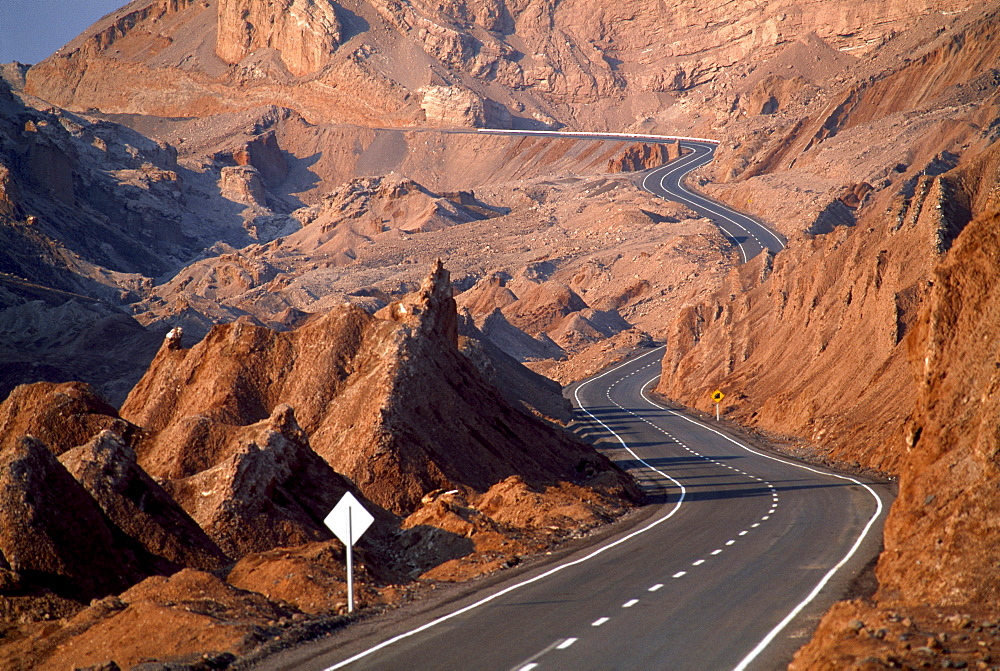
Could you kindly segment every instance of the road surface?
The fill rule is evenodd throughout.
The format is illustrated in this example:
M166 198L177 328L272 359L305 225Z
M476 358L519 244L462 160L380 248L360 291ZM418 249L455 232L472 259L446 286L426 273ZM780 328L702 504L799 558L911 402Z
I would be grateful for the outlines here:
M639 183L643 189L661 197L684 204L697 213L713 221L732 244L740 251L743 262L752 259L764 249L777 253L784 248L786 241L784 237L751 217L685 187L683 180L690 172L712 161L718 142L712 139L677 136L577 131L543 131L488 129L477 129L479 134L492 134L615 141L634 141L648 143L668 143L679 142L680 146L690 151L677 160L646 172Z
M530 671L604 669L774 669L785 665L827 607L841 596L852 579L878 551L888 489L755 451L707 425L656 404L647 393L657 380L662 349L657 348L569 389L573 400L616 461L632 472L652 499L654 513L639 524L549 564L538 565L431 609L412 608L411 618L396 617L390 626L364 622L328 639L298 648L263 665L269 669L469 669Z
M656 195L684 204L699 214L712 220L729 240L739 249L744 262L753 258L765 248L777 253L785 247L784 238L754 219L720 203L688 189L683 185L683 180L690 172L712 160L716 144L704 141L684 140L680 144L692 152L664 166L649 171L641 181L642 188Z

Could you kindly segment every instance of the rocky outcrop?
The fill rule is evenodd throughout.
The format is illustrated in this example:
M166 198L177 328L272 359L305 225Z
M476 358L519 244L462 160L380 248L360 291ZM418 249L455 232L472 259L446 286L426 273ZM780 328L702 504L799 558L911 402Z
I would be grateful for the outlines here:
M284 154L277 141L275 133L272 129L263 133L249 138L243 147L232 151L231 155L236 164L253 166L259 173L265 184L272 186L276 186L282 183L288 175L288 167Z
M4 221L0 260L6 272L46 286L116 302L143 287L141 274L156 275L170 267L170 256L183 256L191 241L182 231L180 187L175 150L125 128L71 114L38 101L16 97L0 81L0 181L4 195L0 199L0 211Z
M432 124L446 126L456 126L482 128L511 128L512 120L510 113L504 106L463 87L432 85L421 88L421 105L427 121Z
M0 447L0 552L5 566L19 575L19 580L27 584L43 585L62 595L84 600L119 592L149 575L168 569L169 565L150 556L112 524L88 492L72 477L43 443L33 437L25 437Z
M630 327L615 310L601 311L594 310L575 292L568 286L555 280L528 284L518 298L501 310L506 321L529 336L558 345L563 351L576 352L588 344ZM483 324L484 332L490 335L500 325L491 323L488 317Z
M461 196L450 200L401 175L393 173L380 177L364 177L345 183L323 198L321 203L311 208L296 211L295 215L308 229L298 234L298 238L314 238L316 234L333 232L335 236L349 229L356 235L372 236L392 227L408 233L430 232L458 224L479 220L493 216L494 212L473 209L461 203ZM321 244L327 244L331 236L326 235Z
M251 166L231 166L221 168L219 186L223 197L253 207L266 207L266 196L262 180L257 169Z
M743 96L741 72L730 78L725 71L747 61L763 62L795 41L816 34L834 49L855 55L871 53L892 36L911 30L927 15L944 16L950 24L970 4L964 0L927 0L916 5L890 0L850 4L834 9L822 2L803 5L786 0L756 3L745 0L724 8L683 1L666 16L659 7L632 0L611 6L592 0L557 3L538 2L369 0L348 11L327 0L289 0L263 5L245 0L228 0L213 4L161 0L121 9L27 73L26 89L32 94L69 108L176 116L195 108L202 114L246 109L266 100L282 99L314 121L360 121L371 124L420 123L419 90L428 85L471 89L479 98L496 100L498 120L504 110L540 125L574 124L611 129L655 118L666 127L678 120L673 111L665 114L656 96L712 87L729 88L728 96ZM710 128L713 121L694 113L681 114L684 125ZM104 90L100 83L114 78L139 96ZM732 108L721 104L709 114L727 116ZM360 36L354 49L344 49L340 42ZM378 55L407 54L406 58L383 59Z
M112 522L152 554L164 558L177 565L207 570L219 569L230 561L206 534L162 487L138 466L134 450L112 431L104 430L87 443L64 453L59 459L73 477L89 492Z
M315 72L327 64L342 38L343 28L337 17L334 4L328 0L282 0L278 2L261 3L248 0L219 0L216 54L228 63L237 63L258 49L267 48L276 50L287 68L294 76L304 76Z
M610 160L607 167L607 172L614 173L641 171L661 166L680 157L682 153L677 141L667 144L636 144L629 148L619 156Z
M799 76L788 79L775 75L768 75L756 84L749 94L744 102L745 111L752 115L772 115L787 105L794 95L806 87L807 81Z
M149 436L139 448L139 461L151 474L176 478L196 467L194 459L211 464L224 443L210 428L216 423L246 427L265 418L283 402L294 408L298 423L309 437L309 445L337 471L349 477L367 498L395 513L411 511L429 490L459 488L473 497L514 472L533 482L578 477L580 463L602 472L610 466L595 453L509 405L457 350L457 319L448 274L439 266L417 293L386 307L377 319L354 307L341 307L287 334L237 323L214 328L202 342L187 351L162 349L123 407L122 415L145 427ZM201 432L205 457L167 447L185 442L175 433L184 425L188 434ZM197 428L196 416L205 417L208 429Z
M313 452L290 407L280 404L267 419L245 427L213 424L203 417L184 418L181 423L194 429L182 432L170 431L157 442L157 460L203 462L172 473L164 486L201 527L229 556L238 559L248 554L332 538L322 521L344 493L354 488ZM208 447L214 447L214 453L205 454ZM213 436L211 441L204 440L206 434Z

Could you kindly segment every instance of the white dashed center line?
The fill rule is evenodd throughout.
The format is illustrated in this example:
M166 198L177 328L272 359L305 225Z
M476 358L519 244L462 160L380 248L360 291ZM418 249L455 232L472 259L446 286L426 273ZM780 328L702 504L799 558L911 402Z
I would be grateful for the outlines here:
M631 599L623 604L621 608L629 608L633 606L638 603L639 599Z
M663 584L658 583L648 588L648 591L653 592L657 591L663 587Z
M678 578L682 577L686 575L686 571L679 571L672 576L674 578Z
M579 639L572 637L566 639L557 645L555 649L561 650L565 649L569 647L575 643Z
M592 624L591 622L591 626L595 627L599 627L611 619L607 617L602 617L595 620Z

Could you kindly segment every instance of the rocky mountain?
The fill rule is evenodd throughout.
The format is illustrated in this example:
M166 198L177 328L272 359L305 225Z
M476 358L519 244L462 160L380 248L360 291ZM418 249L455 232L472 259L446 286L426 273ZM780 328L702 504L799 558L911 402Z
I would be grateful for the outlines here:
M408 125L420 122L472 125L557 124L610 128L615 124L629 126L659 112L675 93L706 85L728 87L746 73L749 60L765 58L798 39L814 34L834 47L860 56L872 51L888 36L904 33L935 13L961 12L970 6L969 0L929 0L904 5L891 0L837 5L785 1L714 6L685 1L666 9L635 1L610 6L589 0L555 4L530 0L429 3L418 1L363 0L307 2L297 0L263 4L240 0L211 1L137 0L105 18L27 74L26 91L63 107L173 117L236 111L282 98L312 122L330 121ZM101 84L111 76L122 84L114 91Z

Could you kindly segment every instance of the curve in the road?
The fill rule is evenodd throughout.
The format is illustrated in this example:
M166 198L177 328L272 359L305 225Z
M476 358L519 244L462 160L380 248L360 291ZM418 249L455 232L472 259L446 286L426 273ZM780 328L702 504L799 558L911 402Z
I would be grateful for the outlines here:
M751 217L725 205L688 189L683 182L688 174L711 161L714 156L716 143L703 140L682 140L680 145L691 152L674 161L649 171L641 181L642 188L658 196L684 204L697 213L712 220L729 240L739 249L744 263L766 249L776 254L784 248L785 240L774 231Z
M626 659L612 665L621 668L749 668L753 662L772 664L776 653L767 648L857 552L882 514L883 504L877 492L859 480L762 453L705 424L656 403L646 391L657 378L658 348L610 369L578 385L572 394L580 409L627 453L632 469L659 479L659 494L668 491L662 512L642 527L527 578L518 579L449 612L374 644L357 643L327 652L342 658L331 666L311 666L329 671L357 664L361 668L393 668L404 661L411 668L505 668L523 671L545 668L604 668L609 661L594 658L595 650L605 653L609 635L635 637ZM854 511L840 530L829 529L827 512L812 520L812 529L799 528L802 500L827 500L836 493L841 504L862 502L862 488L875 502L871 516ZM859 494L839 493L829 485L792 479L788 467L839 480L857 488ZM794 558L786 556L808 537L828 532L831 538L816 540L823 549ZM691 630L709 630L709 643L699 643L697 658L690 658ZM717 515L719 509L736 510L735 526L727 530ZM622 561L637 559L641 548L654 554L624 574ZM722 450L723 443L755 460L742 464ZM543 622L533 619L563 603L559 617ZM517 626L503 637L505 645L493 650L482 639L495 643L499 632ZM773 582L764 595L754 582L763 573ZM710 437L715 447L690 447ZM751 500L764 504L756 513L747 507ZM768 475L767 462L775 462L775 475ZM703 597L704 580L715 586ZM641 645L650 642L655 650L642 652ZM706 666L702 663L705 654L716 655ZM626 614L642 611L639 622ZM782 479L787 497L778 496ZM511 613L519 613L517 625L512 624ZM696 574L702 577L682 589ZM614 566L614 580L605 572ZM722 613L708 603L722 604ZM677 478L666 471L683 471ZM756 615L748 622L747 610Z
M665 165L648 171L640 182L641 188L653 194L685 205L700 215L712 220L727 239L739 249L743 262L750 260L766 248L775 254L784 248L786 241L781 235L752 217L687 188L684 183L687 174L713 160L718 141L706 138L682 136L578 131L545 131L490 129L477 129L477 133L486 134L603 140L634 141L656 144L675 142L690 152Z
M411 630L395 636L326 668L325 671L336 671L394 644L428 630L489 603L514 591L545 579L568 568L581 564L658 526L672 517L679 510L685 495L685 488L669 475L640 458L629 446L620 435L584 408L585 412L611 434L634 458L678 487L681 495L666 515L655 520L649 524L612 542L599 547L583 557L556 566L540 574L526 580L518 582L466 606L446 614ZM593 379L602 377L618 369L614 368ZM648 356L651 352L642 356Z
M814 601L821 591L830 581L855 555L875 524L881 516L884 509L883 501L871 486L853 477L825 471L803 464L789 461L755 450L725 434L705 424L683 414L667 410L681 419L690 422L705 430L716 434L725 440L758 457L778 461L807 471L848 481L865 489L875 501L875 510L846 554L823 577L802 601L797 604L789 612L741 661L733 671L744 671L789 624L801 613L804 608ZM662 408L664 407L647 396L646 390L651 383L660 377L658 375L644 386L641 393L643 398L652 406ZM646 423L651 423L644 418L616 403L609 395L609 400ZM686 447L689 451L698 456L703 456ZM774 489L768 482L769 488Z

